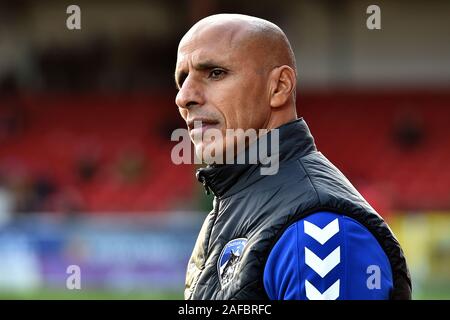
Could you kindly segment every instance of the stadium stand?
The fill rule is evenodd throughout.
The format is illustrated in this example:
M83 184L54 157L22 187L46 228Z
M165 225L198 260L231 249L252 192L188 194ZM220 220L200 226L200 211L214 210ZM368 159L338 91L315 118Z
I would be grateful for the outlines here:
M5 99L0 109L0 121L21 129L8 134L2 134L0 142L0 173L14 190L34 190L35 195L22 196L32 202L15 209L21 211L90 212L144 212L174 209L190 202L199 188L194 176L195 165L173 165L169 155L174 142L170 141L171 130L185 126L179 119L171 94L154 93L150 94L107 95L98 94L68 95L47 93L22 96L12 104ZM450 117L450 95L445 93L409 92L381 93L333 93L299 94L298 113L307 119L320 150L342 170L374 206L384 213L394 209L450 209L450 133L447 128Z

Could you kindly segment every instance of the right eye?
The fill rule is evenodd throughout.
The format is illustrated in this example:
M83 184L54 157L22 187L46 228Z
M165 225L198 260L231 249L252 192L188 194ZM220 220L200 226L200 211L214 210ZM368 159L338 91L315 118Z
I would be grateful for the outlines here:
M225 73L225 71L221 69L215 68L217 69L214 69L210 72L209 77L209 78L214 79L220 79Z

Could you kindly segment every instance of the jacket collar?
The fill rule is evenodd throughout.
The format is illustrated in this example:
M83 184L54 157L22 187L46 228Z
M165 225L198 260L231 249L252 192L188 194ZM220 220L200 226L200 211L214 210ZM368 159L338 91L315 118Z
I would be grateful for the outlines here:
M196 175L197 178L204 186L208 194L210 189L218 198L230 195L252 184L263 177L259 172L262 164L233 164L211 165L197 170ZM277 128L279 131L279 165L292 159L297 159L305 155L317 150L313 138L307 125L303 118L301 118L285 124ZM272 132L268 132L268 142ZM249 152L247 148L246 154Z

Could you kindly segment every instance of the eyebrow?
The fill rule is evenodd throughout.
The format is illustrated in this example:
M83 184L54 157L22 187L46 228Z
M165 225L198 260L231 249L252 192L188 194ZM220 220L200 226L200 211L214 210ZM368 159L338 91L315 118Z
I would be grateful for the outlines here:
M219 63L212 60L205 60L207 61L200 62L194 65L194 69L200 71L206 70L210 70L216 68L222 68L228 70L226 67L224 67L222 63ZM179 72L175 72L175 83L177 88L180 89L181 85L188 75L188 72L182 71Z

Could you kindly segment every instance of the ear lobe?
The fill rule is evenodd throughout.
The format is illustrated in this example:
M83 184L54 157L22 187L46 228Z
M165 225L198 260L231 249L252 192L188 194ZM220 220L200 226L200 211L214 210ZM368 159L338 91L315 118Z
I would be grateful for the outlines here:
M272 73L273 81L273 87L271 91L270 103L271 107L279 107L284 105L292 95L295 89L296 85L296 78L294 70L287 65L283 65L273 70L273 75Z

